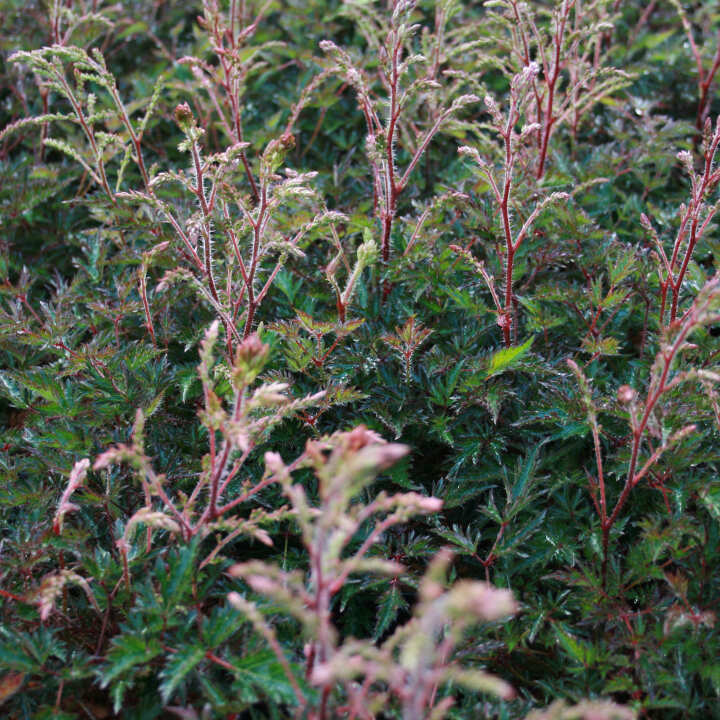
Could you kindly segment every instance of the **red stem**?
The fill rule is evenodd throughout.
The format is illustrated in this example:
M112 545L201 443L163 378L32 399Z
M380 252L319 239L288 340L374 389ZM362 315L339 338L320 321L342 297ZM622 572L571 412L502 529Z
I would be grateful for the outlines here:
M625 484L612 512L602 523L603 551L602 574L602 586L606 587L609 550L609 538L610 532L628 498L631 491L643 475L636 476L637 466L641 443L651 415L658 401L668 388L666 384L668 375L675 357L693 326L689 319L682 328L672 345L663 357L663 368L655 390L646 400L644 411L638 424L633 427L631 454Z
M543 118L542 143L541 145L536 178L541 180L544 175L546 159L551 132L556 119L553 115L554 96L560 69L560 56L563 37L569 11L573 3L568 3L564 9L562 16L558 20L558 25L554 38L554 57L552 71L545 77L548 91L546 111Z

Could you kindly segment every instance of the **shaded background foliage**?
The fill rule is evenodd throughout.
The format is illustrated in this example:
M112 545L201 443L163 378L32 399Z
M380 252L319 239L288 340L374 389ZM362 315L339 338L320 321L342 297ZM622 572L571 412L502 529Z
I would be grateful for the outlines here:
M332 616L343 637L383 638L410 615L427 562L445 545L456 551L452 573L511 589L522 608L516 618L466 639L457 656L507 679L518 691L512 701L461 691L449 717L519 718L560 698L611 697L650 718L717 716L720 672L717 628L720 494L716 397L699 380L671 392L663 402L661 440L692 421L698 430L667 452L635 490L612 530L609 567L603 579L602 530L587 487L597 471L592 433L580 387L565 361L573 357L590 381L602 431L605 477L612 498L620 494L629 455L628 409L616 399L620 386L646 387L664 321L658 314L659 275L652 238L639 219L645 212L663 237L671 237L690 184L676 151L702 152L697 139L698 71L677 7L666 1L609 4L610 27L601 31L608 64L628 74L627 84L593 106L575 130L559 125L550 141L546 175L539 184L525 171L514 185L517 220L550 191L574 193L543 210L517 255L514 287L516 343L507 352L490 292L458 246L485 263L502 288L501 227L488 182L456 148L469 144L501 163L501 149L483 102L466 106L431 142L398 200L388 262L365 266L346 310L353 327L339 323L337 297L325 274L336 253L331 232L320 230L301 242L304 257L288 257L255 320L272 353L264 377L289 382L296 398L325 389L326 402L288 417L259 446L295 458L309 439L360 423L411 448L410 455L376 479L373 491L411 491L443 499L443 509L388 530L373 554L404 563L408 573L393 580L362 575L337 594ZM248 537L228 546L221 561L197 568L212 540L159 543L132 558L134 590L117 589L123 571L115 543L144 497L130 470L91 471L61 534L53 533L52 520L74 462L129 440L138 407L146 413L145 450L176 492L190 493L201 470L209 433L198 417L204 394L196 372L200 341L216 313L188 284L159 283L179 262L172 247L149 252L172 233L139 204L114 209L80 165L41 138L59 136L80 147L78 127L62 120L50 126L26 126L3 136L0 152L0 378L1 666L5 685L23 683L2 708L11 717L165 717L169 706L207 710L207 717L287 717L294 695L274 656L249 623L224 600L242 584L224 573L232 563L261 557L290 569L304 567L305 553L294 522L284 517L273 530L271 549ZM163 85L142 139L147 167L186 167L174 108L186 101L205 130L204 153L222 152L228 143L211 103L183 57L213 59L192 3L139 1L69 8L85 17L66 44L100 48L129 108ZM342 2L269 2L250 42L260 61L243 80L242 116L248 156L254 169L268 143L281 136L303 91L331 62L318 46L323 39L347 49L366 72L375 98L383 96L377 58L353 13ZM299 172L317 171L312 188L328 210L342 212L341 243L350 259L368 235L379 244L381 229L366 144L367 126L346 77L328 72L294 122L284 165ZM0 127L24 117L68 110L25 64L8 62L9 53L51 45L58 6L5 0L0 6ZM505 108L511 95L501 28L481 3L462 3L450 16L448 45L469 43L443 63L463 92L494 95ZM66 567L87 578L104 612L96 613L81 587L64 588L53 615L41 622L34 599L44 577ZM713 65L719 21L716 2L682 5L706 74ZM681 298L685 310L717 265L720 247L712 224L696 248ZM400 128L396 162L404 168L412 159L412 144L437 108L422 95ZM689 364L710 369L718 358L718 325L696 331ZM268 604L278 636L299 668L304 658L295 623ZM436 5L418 1L412 17L424 27L412 41L419 52L432 27ZM137 272L145 273L156 342L149 336ZM270 512L285 502L272 486L258 496L257 507ZM176 189L167 192L176 207L188 209L191 201ZM706 116L720 112L711 82ZM125 173L131 188L142 184L132 162ZM262 476L262 462L250 458L248 477ZM537 13L552 3L532 2Z

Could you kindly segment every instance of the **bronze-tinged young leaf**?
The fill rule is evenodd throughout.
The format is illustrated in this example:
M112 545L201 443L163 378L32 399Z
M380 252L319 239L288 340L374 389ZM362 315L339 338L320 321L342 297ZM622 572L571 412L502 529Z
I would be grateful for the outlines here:
M11 672L3 675L0 679L0 705L4 704L7 700L21 689L25 678L25 673Z

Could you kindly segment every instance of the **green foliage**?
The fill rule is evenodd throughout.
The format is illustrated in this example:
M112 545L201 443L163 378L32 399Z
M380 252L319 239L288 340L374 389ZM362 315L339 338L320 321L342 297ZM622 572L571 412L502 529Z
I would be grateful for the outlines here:
M338 2L334 0L23 3L7 0L0 11L0 598L0 714L13 720L101 718L512 719L709 718L718 715L720 672L716 609L720 600L720 289L718 273L718 4L595 0Z

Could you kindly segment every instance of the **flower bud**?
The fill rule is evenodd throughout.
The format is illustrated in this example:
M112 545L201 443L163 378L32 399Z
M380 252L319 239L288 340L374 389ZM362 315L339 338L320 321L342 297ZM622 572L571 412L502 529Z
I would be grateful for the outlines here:
M252 383L262 370L265 364L269 350L269 346L261 341L259 337L256 333L252 333L240 343L236 351L235 362L232 375L233 381L236 386L246 386Z
M265 465L269 473L278 475L283 473L286 468L281 456L276 452L266 452L264 456Z
M287 155L295 146L295 137L291 134L285 132L282 136L271 141L266 148L263 158L269 172L275 172L283 163Z
M174 112L176 121L181 130L186 133L190 131L195 125L195 119L190 107L186 102L181 104L177 105Z
M617 392L617 399L619 403L623 405L627 405L631 403L635 398L637 394L635 390L631 386L627 385L622 385Z
M376 433L365 426L361 424L346 434L347 447L351 451L355 452L369 445L376 444L384 444L384 440Z
M364 240L357 250L357 260L359 265L363 268L373 264L376 260L378 256L378 250L377 245L369 230L366 229L364 233Z

